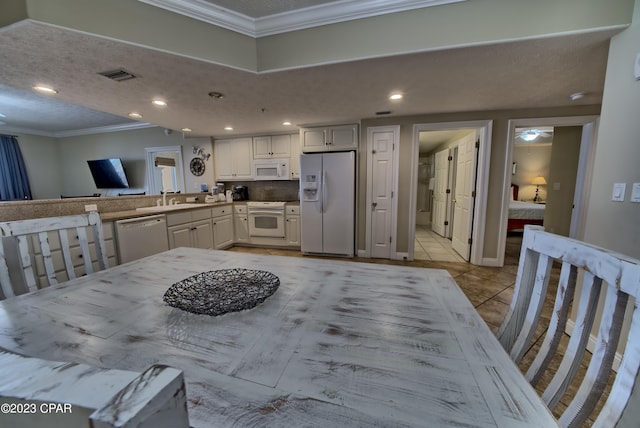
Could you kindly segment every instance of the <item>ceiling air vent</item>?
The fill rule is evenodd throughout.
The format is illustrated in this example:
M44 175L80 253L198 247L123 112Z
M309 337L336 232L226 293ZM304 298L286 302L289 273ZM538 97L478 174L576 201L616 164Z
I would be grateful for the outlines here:
M98 74L106 77L112 80L119 82L128 80L136 78L137 76L123 69L115 69L113 70L105 71L97 73Z

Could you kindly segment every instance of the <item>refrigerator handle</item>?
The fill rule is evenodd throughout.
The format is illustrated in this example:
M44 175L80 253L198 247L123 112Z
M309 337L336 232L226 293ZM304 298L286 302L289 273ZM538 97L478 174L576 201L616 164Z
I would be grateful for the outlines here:
M327 202L326 185L326 172L323 168L322 177L322 213L326 212L325 211L325 207Z

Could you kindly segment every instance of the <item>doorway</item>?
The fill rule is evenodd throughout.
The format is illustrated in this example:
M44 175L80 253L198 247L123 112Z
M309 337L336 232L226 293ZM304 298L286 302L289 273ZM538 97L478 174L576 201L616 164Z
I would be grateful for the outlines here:
M474 227L474 223L483 224L486 207L486 191L491 129L492 121L472 121L414 125L414 151L411 186L412 204L409 235L410 241L409 260L457 261L469 261L480 265L483 236L483 227Z
M514 222L513 218L512 199L535 202L544 206L543 225L547 230L577 239L582 239L588 191L589 178L591 174L598 120L597 116L580 117L521 119L509 121L509 131L505 169L503 209L501 222L497 266L504 266L505 252ZM543 180L536 176L536 184L528 177L524 194L515 197L511 186L513 179L520 169L517 151L518 140L527 137L534 141L539 137L533 138L535 133L542 135L551 133L557 141L553 141L552 145L558 148L556 155L550 154L546 178L543 173L538 174Z

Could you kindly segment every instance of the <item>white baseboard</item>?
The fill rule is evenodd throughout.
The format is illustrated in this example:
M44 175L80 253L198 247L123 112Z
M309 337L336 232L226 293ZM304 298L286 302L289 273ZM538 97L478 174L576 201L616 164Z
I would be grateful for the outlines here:
M396 260L405 260L405 261L409 260L409 254L406 252L396 252L396 253L391 255L391 259Z
M498 258L482 258L481 262L482 264L482 266L495 267L502 267L502 263L501 265Z
M369 258L370 256L367 250L357 250L357 255L358 257Z
M617 373L621 363L622 355L617 351L614 358L612 370ZM589 338L587 346L587 350L592 353L595 348L597 339L592 333ZM566 332L570 337L572 333L575 326L575 321L570 319L567 322L565 333Z

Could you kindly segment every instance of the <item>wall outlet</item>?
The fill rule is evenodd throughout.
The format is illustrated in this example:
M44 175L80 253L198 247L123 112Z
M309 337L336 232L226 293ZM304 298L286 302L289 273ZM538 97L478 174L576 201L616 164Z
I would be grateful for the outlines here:
M85 211L87 212L94 211L98 211L97 204L88 204L84 206Z
M186 200L187 203L192 203L197 201L197 197L187 197Z

